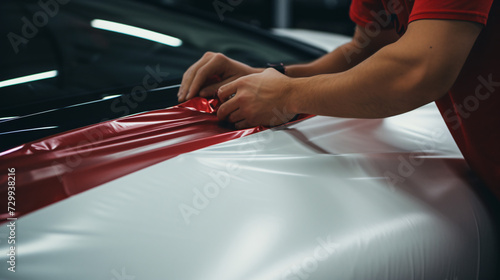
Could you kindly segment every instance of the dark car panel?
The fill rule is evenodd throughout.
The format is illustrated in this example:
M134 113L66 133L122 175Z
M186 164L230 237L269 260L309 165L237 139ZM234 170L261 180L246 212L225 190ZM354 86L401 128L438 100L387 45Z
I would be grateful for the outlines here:
M74 128L135 113L177 105L176 89L171 88L151 94L152 90L178 84L185 70L207 51L222 52L228 56L253 66L263 66L268 62L298 63L312 60L322 55L323 51L307 45L273 35L268 32L229 19L222 21L214 14L149 2L129 0L74 0L32 1L5 0L0 3L0 25L1 47L0 93L4 98L4 102L0 103L0 151L20 144ZM100 100L109 96L110 100Z
M54 5L48 8L40 5L38 1L1 1L1 17L7 21L2 28L3 43L1 81L49 71L57 71L56 77L0 88L1 95L9 97L9 102L0 105L1 117L27 114L102 97L108 92L115 94L114 90L122 92L142 84L146 76L151 74L151 68L160 73L161 77L157 86L168 85L179 81L184 71L206 51L222 52L231 57L251 65L260 66L277 61L290 62L307 61L322 53L312 48L305 50L282 42L251 27L244 28L236 27L230 23L205 19L174 9L138 1L112 0L101 1L93 0L72 0L65 4ZM108 30L95 26L98 21L134 28L139 28L177 38L182 42L180 46L167 45L125 33L121 30Z

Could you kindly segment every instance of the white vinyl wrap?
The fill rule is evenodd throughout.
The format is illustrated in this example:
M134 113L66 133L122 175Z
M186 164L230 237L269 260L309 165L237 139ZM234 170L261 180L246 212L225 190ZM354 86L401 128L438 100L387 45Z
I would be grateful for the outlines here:
M282 128L270 130L182 155L120 178L27 215L17 221L16 236L17 254L16 273L8 272L6 239L0 240L0 279L142 280L157 279L181 280L198 279L208 280L333 279L402 279L449 280L487 279L499 257L492 247L498 240L484 207L464 178L467 167L435 106L431 104L410 113L382 120L359 120L316 117ZM8 236L8 227L1 225L0 237Z

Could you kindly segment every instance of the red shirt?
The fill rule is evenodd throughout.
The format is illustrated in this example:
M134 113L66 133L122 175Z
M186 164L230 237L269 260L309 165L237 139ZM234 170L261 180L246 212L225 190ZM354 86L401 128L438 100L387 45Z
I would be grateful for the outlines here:
M469 55L456 81L448 93L436 102L441 113L451 133L465 158L471 167L495 193L500 199L500 1L485 0L353 0L351 5L350 14L352 20L357 24L374 32L378 29L395 29L399 35L403 35L409 23L416 20L425 19L438 19L461 20L475 22L485 25Z

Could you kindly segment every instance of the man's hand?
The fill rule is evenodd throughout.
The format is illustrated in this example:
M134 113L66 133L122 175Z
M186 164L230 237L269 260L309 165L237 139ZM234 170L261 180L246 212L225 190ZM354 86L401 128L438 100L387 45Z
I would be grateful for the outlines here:
M292 119L295 114L289 111L287 106L288 98L288 88L291 78L285 76L274 69L269 68L261 73L247 76L238 79L221 87L218 92L219 99L224 102L219 109L217 115L220 120L227 120L232 123L234 123L236 128L240 129L259 125L274 126L284 123Z
M196 96L207 97L214 97L219 87L246 75L260 72L263 69L257 69L231 59L222 54L218 53L207 52L203 57L194 64L184 73L180 89L178 95L178 101L181 102L188 100Z

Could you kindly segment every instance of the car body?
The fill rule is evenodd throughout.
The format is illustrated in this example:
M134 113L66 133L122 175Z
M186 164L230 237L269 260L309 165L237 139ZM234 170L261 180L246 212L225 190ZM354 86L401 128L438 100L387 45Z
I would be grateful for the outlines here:
M265 66L267 62L295 63L313 59L325 53L319 49L294 41L271 35L256 28L237 23L229 19L221 21L216 13L204 13L182 9L175 6L166 8L155 1L150 4L133 1L54 1L50 6L39 4L44 2L26 1L2 1L2 17L8 24L2 25L2 54L4 68L0 73L0 89L2 96L9 96L9 101L0 105L0 120L10 120L0 123L1 142L0 151L35 139L98 122L104 119L111 119L144 111L177 105L176 91L168 88L180 82L183 72L207 51L220 52L254 66ZM42 74L51 76L29 81L29 77ZM46 20L39 23L39 17ZM94 114L86 114L89 109ZM82 106L91 103L97 104ZM59 113L62 108L65 112Z
M55 25L71 33L74 27L89 31L69 38L69 50L83 48L86 55L58 70L66 75L18 85L21 89L5 87L7 96L20 96L1 110L11 117L0 123L3 150L0 154L1 201L16 201L1 210L0 247L1 279L369 279L495 279L499 240L494 215L480 185L476 182L433 103L411 112L382 120L349 119L301 115L297 121L272 128L260 127L238 130L216 119L218 100L197 98L177 106L175 98L182 72L206 50L219 51L253 65L275 62L295 63L313 59L324 53L319 49L234 23L167 7L132 1L74 1L59 8L75 14L76 23L64 11L52 18L70 23ZM123 27L119 11L142 15L130 18L138 27L179 38L187 49L147 42L143 54L139 51L144 45L107 28ZM105 46L114 42L105 39L109 31L126 45L97 50L97 59L86 41L95 30L103 33L93 39ZM171 72L153 87L155 73ZM68 90L44 90L67 86L66 81L77 82ZM142 87L146 93L142 99L133 88ZM123 65L105 64L116 56ZM27 68L13 63L16 72ZM88 70L93 63L97 64L96 73ZM40 91L41 97L23 95ZM97 12L112 13L97 18ZM162 65L172 66L171 70L163 70Z

